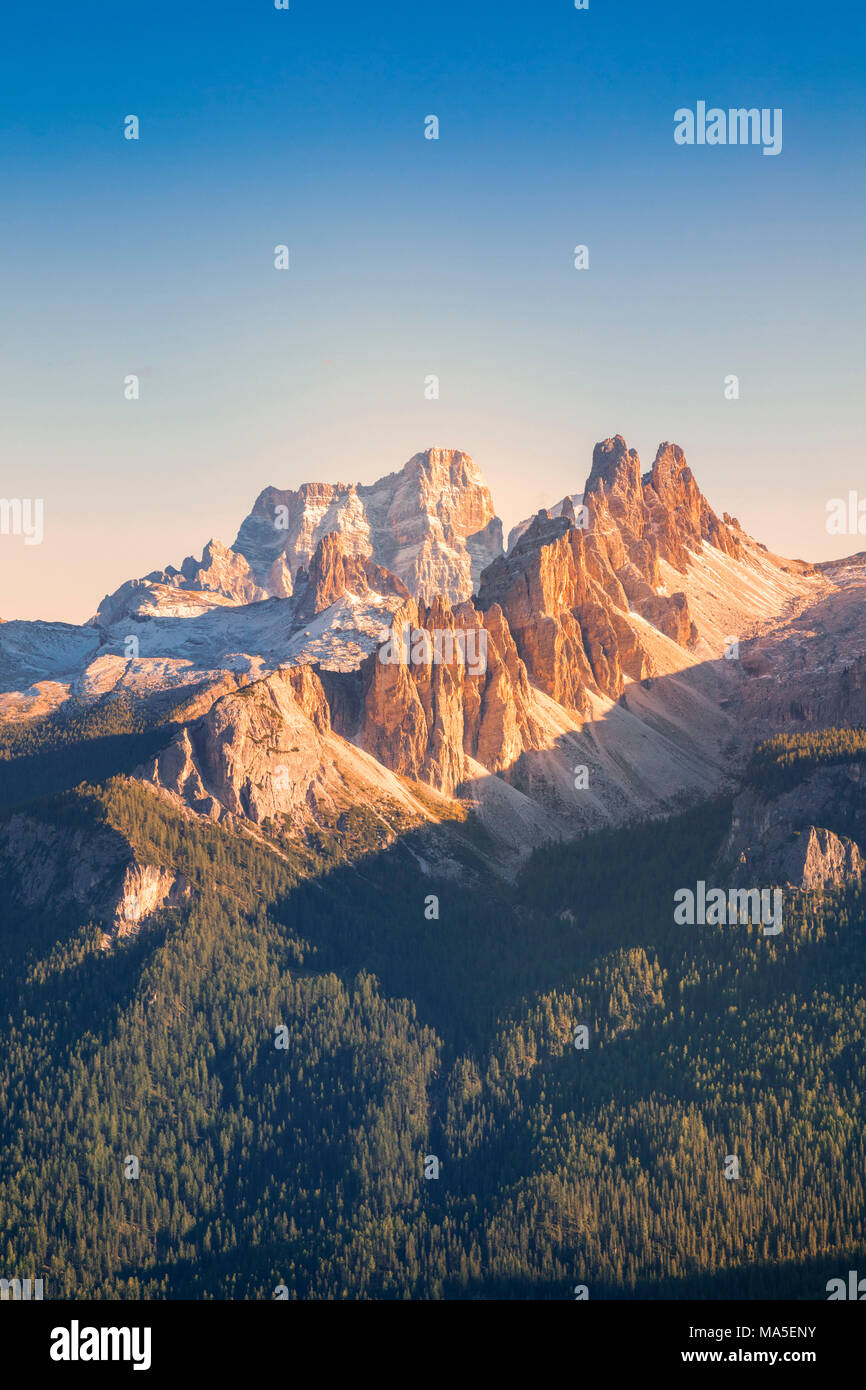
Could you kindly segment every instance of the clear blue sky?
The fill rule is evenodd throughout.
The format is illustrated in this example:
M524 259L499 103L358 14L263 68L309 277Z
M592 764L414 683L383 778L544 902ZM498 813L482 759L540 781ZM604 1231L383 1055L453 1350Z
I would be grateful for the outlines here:
M866 28L859 8L735 1L723 7L591 0L588 12L557 3L355 3L294 0L286 13L261 0L239 4L46 4L7 10L0 59L3 320L0 496L45 498L45 542L36 548L0 535L0 616L84 619L123 580L198 552L212 534L229 543L261 487L313 480L371 481L430 444L467 449L483 467L505 525L583 485L596 439L622 432L648 467L659 440L680 442L705 493L776 550L818 559L866 547L864 539L826 535L825 501L866 485L863 451ZM752 147L679 147L673 143L674 110L697 104L783 108L783 153L773 159ZM141 400L124 401L123 378L140 375ZM273 269L275 244L289 244L291 270ZM590 270L573 269L574 244L590 246ZM140 117L140 141L123 140L125 115ZM726 374L740 376L740 400L723 399ZM440 376L440 400L424 400L424 377ZM439 116L440 140L424 140L426 115Z

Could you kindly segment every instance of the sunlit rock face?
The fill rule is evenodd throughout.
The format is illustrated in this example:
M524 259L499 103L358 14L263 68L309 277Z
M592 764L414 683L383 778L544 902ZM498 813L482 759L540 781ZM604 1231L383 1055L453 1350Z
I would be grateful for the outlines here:
M483 569L502 552L502 526L495 514L491 493L473 460L460 450L430 449L413 456L403 468L371 485L308 483L296 490L264 489L241 527L233 549L246 558L258 582L264 587L273 583L273 566L281 558L293 577L301 566L308 569L317 544L326 534L339 534L345 555L369 559L396 575L414 596L427 602L440 593L454 603L471 596Z

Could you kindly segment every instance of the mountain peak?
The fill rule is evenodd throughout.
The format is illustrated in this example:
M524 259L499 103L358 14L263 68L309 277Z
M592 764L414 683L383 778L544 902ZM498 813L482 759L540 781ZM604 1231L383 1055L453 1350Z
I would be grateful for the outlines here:
M346 552L344 538L338 533L330 533L319 540L308 572L300 568L296 575L299 600L298 621L306 621L328 608L348 592L362 599L372 592L407 599L411 596L402 581L369 558L365 559Z
M309 570L317 545L326 534L337 533L342 537L344 554L370 560L398 577L413 595L426 601L443 592L451 601L462 601L474 591L483 568L502 552L501 524L495 514L492 497L479 469L469 455L459 450L432 447L412 456L402 468L370 485L307 483L295 490L264 489L240 528L234 549L246 558L258 583L269 591L274 563L281 559L285 570L296 576L301 566Z
M636 450L628 448L621 434L600 442L594 448L591 470L585 489L585 495L602 491L608 493L618 491L626 494L639 493L641 486L640 461Z
M684 452L678 445L666 442L659 445L652 468L644 480L644 497L650 509L659 539L660 552L680 570L686 568L687 550L698 551L704 541L737 559L743 550L740 541L726 522L717 516L702 493L686 461Z

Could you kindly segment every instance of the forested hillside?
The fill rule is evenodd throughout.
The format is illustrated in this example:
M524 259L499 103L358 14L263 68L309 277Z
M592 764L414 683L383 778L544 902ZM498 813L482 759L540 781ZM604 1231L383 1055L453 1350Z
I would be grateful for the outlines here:
M866 761L866 728L828 728L799 734L780 734L759 744L750 760L748 775L749 782L766 794L787 790L799 783L818 767Z
M157 713L141 701L122 694L94 705L71 702L65 710L31 720L0 724L0 808L10 807L72 787L84 781L98 782L124 770L131 769L164 746L174 728L168 715Z
M718 1296L825 1298L825 1281L866 1258L864 909L857 891L816 904L787 899L783 934L764 938L755 927L683 927L673 924L674 889L708 877L730 810L718 801L676 818L537 851L514 890L495 880L471 890L472 876L432 879L420 873L415 831L390 849L354 859L272 848L179 813L141 785L122 778L59 797L51 813L60 821L107 820L153 861L171 864L190 878L192 899L109 951L100 950L102 927L69 914L27 913L4 892L2 911L2 1263L6 1273L45 1275L48 1296L271 1298L280 1286L293 1298L572 1298L579 1284L593 1297ZM724 1178L727 1155L738 1157L740 1177ZM427 1156L439 1158L439 1178L424 1178ZM429 894L438 896L438 919L424 914ZM139 1159L140 1177L124 1176L128 1157Z

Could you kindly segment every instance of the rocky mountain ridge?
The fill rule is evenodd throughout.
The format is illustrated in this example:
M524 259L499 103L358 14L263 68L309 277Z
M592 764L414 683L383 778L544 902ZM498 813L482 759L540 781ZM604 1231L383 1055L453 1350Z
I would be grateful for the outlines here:
M847 713L860 709L866 688L866 626L860 621L866 566L815 567L774 556L703 498L679 446L663 443L648 472L618 435L596 445L586 486L522 525L505 554L487 486L466 454L432 449L372 488L312 485L292 493L263 492L232 550L210 541L202 557L122 586L88 626L6 623L0 633L0 717L21 720L71 702L109 702L119 695L184 711L167 747L135 774L160 796L170 796L190 813L255 828L270 820L299 835L355 803L429 821L431 796L439 798L434 819L471 807L504 861L514 866L534 843L667 810L734 784L756 737L820 717L816 698L806 707L804 690L816 657L831 664L844 635L847 666L833 687L834 712L848 680ZM806 836L802 874L840 849L820 841L821 819ZM423 597L436 573L452 592ZM282 532L271 525L277 507L286 508ZM791 668L797 673L796 695L786 695Z
M736 599L732 610L740 620L752 584L759 616L803 591L811 576L792 573L748 539L733 519L717 517L698 489L679 448L662 444L651 469L642 475L638 456L619 436L596 447L581 516L564 503L557 518L540 512L510 548L483 570L476 597L452 605L443 595L425 604L370 560L347 552L340 530L319 542L309 575L297 572L295 600L311 618L334 611L349 593L389 592L379 642L353 665L329 668L308 645L294 659L311 665L319 706L324 700L332 734L371 754L382 767L449 797L470 797L494 837L527 842L676 803L678 798L707 794L731 776L726 760L739 745L736 720L723 706L738 700L743 668L728 660L716 619L708 611L705 590L712 583L715 603L726 582ZM437 662L433 644L442 633L484 639L483 670L458 657ZM209 804L188 778L173 788L197 809L219 815L227 804L238 814L245 803L240 791ZM588 776L587 797L575 796L578 767Z
M247 560L258 582L271 593L273 566L282 558L292 575L301 567L308 568L318 543L326 535L339 535L346 556L370 559L399 578L417 598L430 602L438 593L455 602L470 596L484 567L502 551L502 528L494 510L492 496L475 462L460 450L432 448L413 456L399 472L388 475L372 485L305 484L296 490L264 489L241 526L232 549Z

